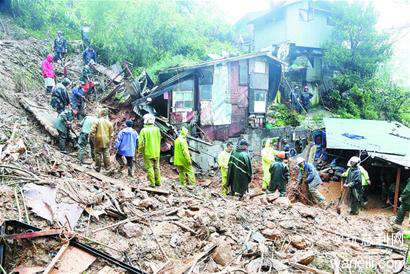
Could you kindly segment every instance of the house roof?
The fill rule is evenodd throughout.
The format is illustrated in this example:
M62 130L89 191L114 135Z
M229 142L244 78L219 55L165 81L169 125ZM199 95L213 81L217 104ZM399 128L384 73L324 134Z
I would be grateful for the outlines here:
M327 148L335 149L354 150L366 150L370 156L375 157L404 166L410 167L410 129L403 125L397 122L393 122L373 120L347 119L325 118L324 122L326 130Z
M274 57L270 51L262 51L262 52L246 54L233 57L222 58L214 60L196 64L195 65L183 66L174 67L166 69L159 71L160 74L163 73L182 72L180 71L193 70L199 68L216 65L217 64L221 63L225 63L243 60L259 57L265 56L280 64L284 64L284 63L275 57Z

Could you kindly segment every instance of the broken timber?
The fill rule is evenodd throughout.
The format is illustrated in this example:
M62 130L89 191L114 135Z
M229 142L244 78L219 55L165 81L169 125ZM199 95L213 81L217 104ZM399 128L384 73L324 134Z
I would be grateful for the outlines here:
M106 76L112 81L118 84L119 83L123 80L123 76L111 70L100 64L96 63L95 62L92 66L96 71Z
M53 111L25 98L21 97L19 101L20 103L23 107L25 109L32 114L35 118L44 128L51 136L56 137L59 135L57 129L54 128L53 124L57 117L56 112Z

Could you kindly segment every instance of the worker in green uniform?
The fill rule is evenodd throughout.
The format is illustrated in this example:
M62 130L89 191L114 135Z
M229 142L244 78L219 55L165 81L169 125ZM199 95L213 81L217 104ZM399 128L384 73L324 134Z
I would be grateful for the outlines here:
M267 190L267 193L273 193L277 190L279 191L280 195L280 197L285 197L286 195L286 187L289 177L289 170L288 166L282 161L286 158L286 156L285 152L279 152L275 157L275 162L272 163L269 170L270 174L271 174L270 183Z
M78 154L78 158L81 164L84 164L84 156L87 150L88 143L90 145L91 153L91 158L94 159L95 157L94 149L94 145L92 141L89 136L93 125L97 120L97 116L87 115L82 121L82 127L78 140L78 147L79 149Z
M74 115L72 109L68 108L59 114L54 124L54 125L58 132L59 136L58 135L59 147L60 151L64 153L67 153L66 148L66 143L69 138L70 134L71 124L74 119Z
M196 184L195 172L192 163L191 157L189 152L187 140L188 131L189 130L182 126L180 133L178 137L174 143L174 165L177 166L179 173L179 180L182 185L186 185L187 183L192 185Z
M233 143L229 141L226 145L226 147L218 156L217 162L221 172L221 194L225 196L229 193L229 188L227 184L227 179L228 165L232 150L233 150Z
M362 190L362 177L361 172L358 166L360 162L360 158L356 156L352 156L349 161L351 165L344 185L345 187L349 187L349 198L351 210L350 213L352 215L357 215L359 212L359 208L361 203L362 197L361 198Z
M401 203L399 208L398 209L395 220L395 223L400 225L402 224L404 220L405 214L408 211L410 211L410 177L409 179L408 177L406 186L401 195L399 199Z
M143 155L144 163L148 178L150 187L156 186L160 186L161 182L160 171L160 163L159 165L160 158L161 134L159 128L154 125L155 121L155 117L151 114L147 114L143 116L144 120L144 127L140 132L138 144L138 151Z
M239 142L237 147L234 152L232 152L228 166L228 174L227 179L231 190L229 194L233 195L237 192L242 200L244 194L248 191L249 185L252 179L252 166L250 157L248 151L249 143L244 139Z
M367 171L366 172L365 168L360 165L360 163L356 166L359 168L361 176L362 185L361 201L361 205L366 205L368 201L367 192L367 190L371 182ZM352 164L349 159L347 164L348 168L341 176L343 178L347 178L349 172L351 168Z

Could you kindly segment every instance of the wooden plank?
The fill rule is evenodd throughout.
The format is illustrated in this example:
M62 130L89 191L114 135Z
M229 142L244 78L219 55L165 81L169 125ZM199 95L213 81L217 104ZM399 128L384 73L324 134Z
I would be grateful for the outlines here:
M399 193L400 186L401 168L399 167L397 168L396 179L395 191L394 200L394 207L393 211L395 215L396 214L398 205Z
M69 246L63 253L55 267L51 270L50 274L67 274L71 273L74 274L78 273L79 274L84 273L88 268L97 258L86 252L75 247Z
M158 189L150 187L142 187L144 188L139 188L140 191L144 191L156 194L165 195L169 195L170 193L170 191Z
M59 135L57 129L54 128L54 122L57 118L57 113L50 109L40 105L26 98L21 97L19 101L23 108L30 112L34 117L44 128L51 136L56 137Z

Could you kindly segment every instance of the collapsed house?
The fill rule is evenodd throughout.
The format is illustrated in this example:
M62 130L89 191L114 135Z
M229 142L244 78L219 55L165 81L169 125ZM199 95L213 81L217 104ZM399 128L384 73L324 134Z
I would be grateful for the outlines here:
M352 156L357 155L361 156L362 164L369 173L371 183L370 192L375 196L383 197L383 192L387 192L387 196L383 199L389 199L394 204L394 211L397 211L399 193L405 186L410 174L409 170L410 166L410 129L403 125L397 122L380 121L374 120L346 119L326 118L324 121L326 133L326 153L335 158L340 165L346 165L348 159Z

